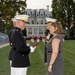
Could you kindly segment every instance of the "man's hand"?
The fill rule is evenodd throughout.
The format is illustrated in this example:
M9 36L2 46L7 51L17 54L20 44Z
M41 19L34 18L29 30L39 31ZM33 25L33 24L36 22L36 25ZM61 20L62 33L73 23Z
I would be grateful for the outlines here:
M34 46L30 46L31 51L29 52L34 52L36 48L36 46L32 47Z

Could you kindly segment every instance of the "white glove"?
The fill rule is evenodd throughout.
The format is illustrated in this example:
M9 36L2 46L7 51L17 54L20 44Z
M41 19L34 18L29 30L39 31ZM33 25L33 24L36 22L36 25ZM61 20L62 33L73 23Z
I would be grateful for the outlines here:
M29 52L34 52L35 48L36 50L36 45L35 47L31 46L30 47L31 51Z
M34 49L36 49L36 46L34 46Z
M45 42L45 39L42 39L42 42Z
M28 46L30 46L30 44L28 43L25 44Z
M34 41L34 39L31 39L32 44Z
M40 39L37 39L37 42L40 42Z

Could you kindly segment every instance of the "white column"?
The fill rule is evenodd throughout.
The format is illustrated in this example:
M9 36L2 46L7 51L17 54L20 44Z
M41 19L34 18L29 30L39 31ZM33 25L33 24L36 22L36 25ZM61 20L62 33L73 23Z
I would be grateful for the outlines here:
M44 34L44 27L42 27L43 29L43 36Z
M34 34L34 27L32 27L32 37Z
M37 27L37 34L39 37L39 27Z

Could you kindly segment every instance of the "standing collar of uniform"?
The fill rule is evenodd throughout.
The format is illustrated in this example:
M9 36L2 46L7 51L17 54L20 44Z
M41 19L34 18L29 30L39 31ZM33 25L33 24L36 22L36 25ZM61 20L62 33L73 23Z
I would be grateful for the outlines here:
M14 28L17 29L20 31L21 31L21 29L17 27Z

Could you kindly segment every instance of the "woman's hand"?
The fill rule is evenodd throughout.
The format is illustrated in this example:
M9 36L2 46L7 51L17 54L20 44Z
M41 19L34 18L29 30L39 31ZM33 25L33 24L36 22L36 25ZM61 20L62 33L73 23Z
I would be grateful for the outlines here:
M49 64L48 69L49 72L52 72L52 66L53 65Z

